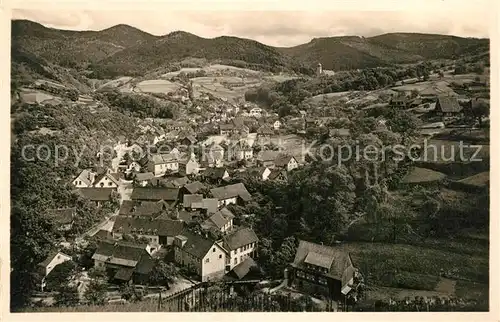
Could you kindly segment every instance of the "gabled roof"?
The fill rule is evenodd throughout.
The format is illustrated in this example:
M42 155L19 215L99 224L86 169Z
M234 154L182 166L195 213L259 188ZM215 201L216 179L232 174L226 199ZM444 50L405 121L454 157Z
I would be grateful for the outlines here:
M270 125L266 124L264 124L257 130L257 134L264 135L274 135L274 130Z
M155 165L162 164L178 162L177 155L170 153L167 154L155 154L151 156L150 155L149 162L150 162Z
M116 177L106 172L99 175L95 178L94 183L96 184L100 181L105 177L106 177L111 181L117 185L117 186L120 185L120 184Z
M251 243L258 242L258 238L253 230L249 228L242 228L229 235L223 237L224 245L230 250L234 250L238 248Z
M440 96L439 98L438 96L438 101L436 107L440 106L442 112L448 113L459 112L463 109L462 108L458 102L457 98L456 97L446 96Z
M151 201L129 200L124 200L120 206L119 215L142 216L153 216L159 214L163 210L167 210L164 208L170 208L169 205L161 201Z
M263 150L258 153L258 155L257 159L261 161L274 161L276 158L280 153L279 151L267 150Z
M220 229L225 226L228 222L228 221L225 217L224 218L220 212L216 212L205 221L204 224L205 225L209 226L212 225L219 229Z
M339 247L333 247L300 240L293 263L292 265L299 268L308 269L304 264L309 264L322 267L327 268L327 275L342 282L342 288L347 285L350 279L352 279L354 272L354 268L349 254Z
M203 195L199 194L184 194L183 197L183 203L184 207L188 208L192 208L192 204L195 203L201 203L203 200Z
M193 202L192 204L192 208L199 209L206 209L207 213L214 213L217 211L218 207L218 199L214 198L206 198L199 202Z
M87 188L79 188L78 191L83 197L92 201L105 201L110 200L112 192L115 191L115 188L101 188L89 187Z
M54 219L57 223L64 225L65 224L69 224L73 222L73 219L76 212L76 208L72 206L72 208L71 208L49 209L48 212L49 216Z
M284 176L283 177L285 180L287 178L287 174L285 170L278 168L274 169L270 169L271 171L268 177L269 180L274 180L280 176Z
M244 261L239 263L238 265L234 267L232 271L236 275L238 279L242 279L247 275L248 275L253 267L257 268L258 266L256 262L250 257L247 257Z
M170 201L177 201L179 194L179 188L159 188L141 187L137 187L133 189L131 196L131 200L148 200L153 201L153 200L157 201L161 200Z
M38 266L45 267L47 267L54 258L59 255L67 257L71 260L71 256L68 255L58 251L51 251L45 259L45 260L38 264Z
M220 187L214 188L210 190L213 197L222 200L236 197L240 197L243 201L247 201L251 199L251 195L247 190L243 183L239 183Z
M195 182L189 183L184 185L184 187L189 193L194 194L203 189L205 189L205 185L198 181L193 181Z
M90 170L84 169L86 170L82 170L82 171L73 181L77 180L82 181L85 185L90 186L92 185L94 177L94 175Z
M282 153L283 154L279 154L274 161L275 166L279 167L282 166L286 166L291 160L292 159L296 159L291 155L290 155Z
M113 233L132 234L144 235L167 236L172 237L178 235L183 230L184 226L183 222L178 220L164 219L154 219L138 217L121 216L117 216L113 228Z
M147 172L145 173L136 173L134 178L138 181L148 181L154 178L155 177L153 173L151 172Z
M234 218L235 217L233 213L228 209L225 207L223 208L219 211L220 213L225 219L230 220Z
M147 245L121 241L104 240L99 242L97 249L92 257L92 259L98 260L103 262L117 265L130 267L134 268L141 259L142 256L149 256L146 250L146 246Z
M202 259L208 252L212 247L216 245L214 240L205 237L199 234L196 234L188 230L184 230L180 235L187 239L186 243L182 248L182 250L192 255L198 259Z
M204 173L202 174L206 177L213 179L222 179L224 176L227 170L225 167L221 167L219 168L210 168L206 169Z

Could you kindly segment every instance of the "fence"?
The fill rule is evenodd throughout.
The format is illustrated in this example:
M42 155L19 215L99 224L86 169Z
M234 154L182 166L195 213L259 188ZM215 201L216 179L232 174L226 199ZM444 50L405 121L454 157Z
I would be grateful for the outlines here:
M308 298L297 299L290 295L278 294L253 293L239 296L232 292L226 287L222 289L218 286L211 285L207 283L200 283L188 289L182 290L163 299L160 297L158 300L158 311L177 312L274 312L325 311L330 312L337 311L337 307L336 303L332 301L328 301L321 307Z

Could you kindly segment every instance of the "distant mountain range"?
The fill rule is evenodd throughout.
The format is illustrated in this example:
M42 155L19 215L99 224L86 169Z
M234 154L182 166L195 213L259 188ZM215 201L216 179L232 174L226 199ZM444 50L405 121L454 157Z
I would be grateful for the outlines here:
M188 58L204 58L210 61L217 60L236 61L271 69L296 69L297 64L312 69L320 62L326 70L346 70L415 62L430 59L452 59L467 55L479 54L489 51L489 39L466 38L444 35L408 33L391 33L368 38L353 36L316 38L305 44L287 48L281 48L268 46L253 40L226 36L207 39L182 31L173 32L163 36L155 36L128 25L119 25L100 31L71 31L48 28L38 23L26 20L13 20L12 25L12 61L17 62L35 61L39 64L48 63L62 66L96 70L105 75L137 75Z

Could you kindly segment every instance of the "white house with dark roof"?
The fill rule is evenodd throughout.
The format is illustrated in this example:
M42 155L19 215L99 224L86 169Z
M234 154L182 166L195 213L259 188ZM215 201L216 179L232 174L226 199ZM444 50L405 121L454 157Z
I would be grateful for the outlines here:
M45 286L45 277L49 275L52 270L58 265L64 263L64 262L72 260L72 257L68 255L61 252L55 251L54 251L49 253L49 254L44 261L38 264L38 268L43 277L42 279L41 288L43 292L43 290Z
M223 233L229 232L233 228L233 224L234 214L225 207L213 214L201 224L204 229L209 229L213 228Z
M175 262L181 266L190 267L199 275L202 282L218 280L224 277L226 265L226 251L217 242L199 234L196 234L187 230L175 237L174 244L174 254Z
M237 204L239 200L245 202L251 200L251 195L247 190L243 183L239 183L220 187L214 188L209 191L214 198L218 199L218 203L219 207L226 206L230 204Z
M92 187L94 182L95 175L92 171L85 169L86 170L82 170L82 171L72 182L73 185L78 188L83 188Z
M155 154L149 157L147 165L148 171L152 172L156 176L162 176L169 172L173 173L178 172L179 168L179 162L177 154L171 152L166 154Z
M94 180L94 187L99 188L118 188L119 184L119 179L112 174L113 173L104 172L96 177Z
M244 261L246 258L251 257L253 258L256 254L257 245L259 240L254 231L250 228L242 228L235 231L228 235L224 236L220 243L227 252L226 269L228 271L232 270L235 266Z
M297 249L295 257L293 262L288 269L288 286L291 286L306 293L320 293L335 300L339 300L349 293L353 286L354 282L354 278L357 271L354 267L349 253L344 250L340 247L321 245L301 240Z

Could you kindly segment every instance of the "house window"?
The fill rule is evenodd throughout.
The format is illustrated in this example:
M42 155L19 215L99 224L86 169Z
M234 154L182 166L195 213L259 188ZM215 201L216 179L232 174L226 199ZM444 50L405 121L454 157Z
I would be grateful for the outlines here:
M236 258L238 257L234 258L234 264L236 265L238 262L238 258Z
M205 263L209 263L209 259L208 257L205 261Z
M244 261L243 260L243 256L240 256L240 262Z
M327 285L327 281L326 278L322 277L319 277L318 279L318 283L323 285Z
M222 258L222 254L220 254L219 257L220 260Z
M112 182L109 182L108 185L111 186L112 186Z
M298 276L296 277L302 278L306 277L305 276L304 272L302 271L297 271L296 275Z
M215 246L213 249L213 252L217 251L216 250Z

